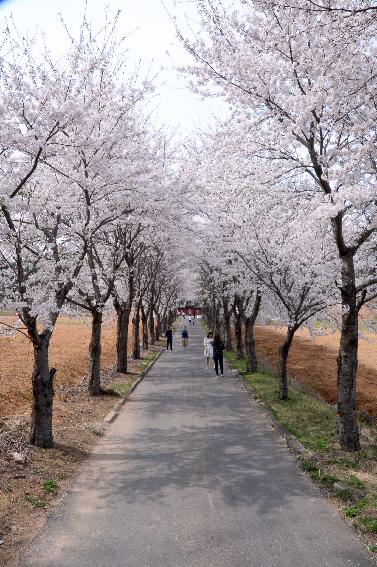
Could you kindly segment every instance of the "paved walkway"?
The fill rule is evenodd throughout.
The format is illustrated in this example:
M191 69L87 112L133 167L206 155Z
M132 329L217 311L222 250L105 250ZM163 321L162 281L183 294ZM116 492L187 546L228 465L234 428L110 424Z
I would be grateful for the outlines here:
M184 350L176 337L172 352L165 352L134 393L94 454L83 467L62 507L50 517L46 527L24 559L23 566L46 567L319 567L372 566L354 534L299 470L295 460L238 381L226 371L223 379L215 377L213 370L204 371L202 352L203 332L197 323L194 329L189 327L190 345Z

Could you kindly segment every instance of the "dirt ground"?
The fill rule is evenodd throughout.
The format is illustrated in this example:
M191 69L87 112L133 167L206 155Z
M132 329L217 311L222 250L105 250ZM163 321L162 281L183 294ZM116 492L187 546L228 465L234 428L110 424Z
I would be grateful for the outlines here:
M19 334L14 337L0 337L0 560L0 566L17 567L20 552L35 535L43 524L48 513L57 505L69 486L71 478L104 432L103 418L118 400L109 392L114 385L124 394L135 381L152 353L160 350L160 346L152 347L150 352L142 354L148 359L140 361L130 361L129 374L117 374L113 369L115 354L115 326L110 323L105 325L103 335L103 368L101 383L110 394L94 398L89 397L87 391L87 347L90 337L90 326L76 320L62 318L52 339L50 364L58 369L55 382L54 415L53 423L55 447L47 450L29 446L28 435L30 425L32 350L27 338ZM13 457L15 450L25 457L25 462L18 464Z
M298 382L309 386L320 394L322 398L332 404L336 403L337 370L336 365L337 354L339 343L339 333L327 334L323 336L310 337L307 328L297 332L289 355L288 366L289 376ZM359 411L377 419L377 336L368 332L359 342L359 357L357 391L357 402ZM284 329L257 325L255 334L257 354L262 363L271 371L276 372L278 367L278 349L283 339Z
M32 347L28 338L18 332L14 337L0 336L0 418L29 413L31 401L31 377L33 361L33 354ZM58 369L54 381L58 393L60 386L72 386L81 382L87 371L88 356L87 351L90 340L91 326L88 318L88 322L62 316L58 322L51 341L50 352L50 366ZM115 338L116 330L113 322L109 322L103 326L102 355L102 368L107 369L115 362Z

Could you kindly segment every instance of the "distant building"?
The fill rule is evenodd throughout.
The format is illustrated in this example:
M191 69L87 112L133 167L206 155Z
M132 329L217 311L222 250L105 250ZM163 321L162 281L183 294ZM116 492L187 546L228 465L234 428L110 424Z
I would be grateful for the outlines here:
M196 301L192 300L180 300L177 305L177 314L180 315L193 315L195 316L202 315L202 309L200 305Z

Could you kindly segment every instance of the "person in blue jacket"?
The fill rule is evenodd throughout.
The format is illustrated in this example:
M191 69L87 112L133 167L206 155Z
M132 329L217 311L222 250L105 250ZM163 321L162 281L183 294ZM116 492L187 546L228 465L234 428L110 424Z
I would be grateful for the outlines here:
M187 346L188 342L188 338L189 338L186 326L184 326L182 333L182 344L183 346Z

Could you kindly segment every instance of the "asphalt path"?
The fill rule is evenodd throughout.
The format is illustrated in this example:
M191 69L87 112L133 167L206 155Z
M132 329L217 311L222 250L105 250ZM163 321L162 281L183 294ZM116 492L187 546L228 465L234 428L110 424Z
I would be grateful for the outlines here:
M45 567L340 567L350 566L372 567L372 563L353 532L299 469L295 459L236 377L227 369L223 378L217 378L212 368L205 370L203 355L203 332L198 321L194 328L189 326L189 346L183 347L175 335L172 352L164 352L132 396L93 454L81 469L63 503L49 518L45 527L22 560L22 566Z

